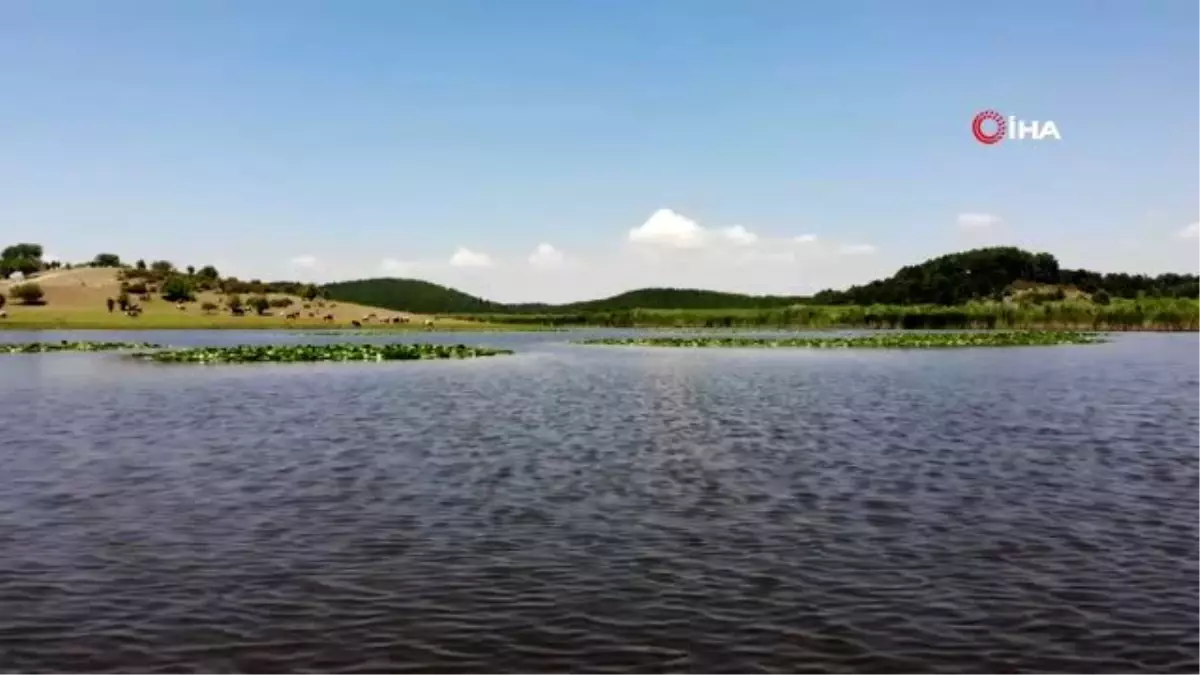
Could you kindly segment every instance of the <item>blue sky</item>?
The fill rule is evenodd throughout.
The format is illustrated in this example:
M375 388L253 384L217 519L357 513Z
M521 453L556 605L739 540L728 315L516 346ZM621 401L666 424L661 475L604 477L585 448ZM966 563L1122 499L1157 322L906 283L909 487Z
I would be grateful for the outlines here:
M517 1L118 1L7 0L0 4L0 241L34 239L65 260L87 259L99 251L218 267L243 277L333 279L389 274L427 278L500 300L571 300L652 284L794 294L865 281L924 258L976 245L1008 243L1050 251L1065 265L1134 272L1196 271L1200 180L1198 5L1193 1L936 2L695 0ZM980 145L970 134L971 118L988 107L1026 120L1054 120L1063 140Z

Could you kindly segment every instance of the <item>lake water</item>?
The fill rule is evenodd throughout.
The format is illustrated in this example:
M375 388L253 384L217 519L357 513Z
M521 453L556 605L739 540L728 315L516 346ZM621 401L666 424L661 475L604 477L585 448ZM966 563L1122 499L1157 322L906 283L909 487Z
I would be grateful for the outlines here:
M114 354L1 355L0 371L0 671L709 672L1197 672L1199 342L1196 335L1125 334L1099 346L931 351L667 350L569 345L564 333L404 335L395 340L463 342L517 348L519 355L456 362L176 367L130 361ZM13 333L0 339L137 339L177 345L340 340L330 336L257 332Z

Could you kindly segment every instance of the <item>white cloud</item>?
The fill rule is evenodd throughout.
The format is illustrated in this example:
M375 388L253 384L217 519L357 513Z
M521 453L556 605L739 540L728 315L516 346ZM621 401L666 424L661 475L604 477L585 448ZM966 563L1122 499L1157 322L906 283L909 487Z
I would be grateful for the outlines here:
M707 232L695 221L672 210L663 208L656 211L639 227L629 230L628 240L633 243L669 248L690 249L702 248L708 241Z
M564 254L549 243L540 243L528 257L528 262L534 267L540 269L555 269L563 267L565 260Z
M302 268L307 268L309 269L315 267L317 263L317 258L314 256L305 254L293 257L290 261L290 263L293 267Z
M850 245L843 245L837 250L844 255L868 255L873 254L878 251L875 246L868 244L852 244Z
M793 242L799 244L808 244L815 243L818 239L816 235L810 234L803 234L805 235L800 235L793 238Z
M1185 239L1193 239L1200 238L1200 222L1194 222L1177 232L1177 237Z
M487 254L472 251L464 247L460 247L454 252L449 261L451 266L462 268L490 268L494 266L494 262Z
M411 273L413 267L412 263L405 262L394 258L384 258L380 264L380 270L385 273L393 275Z
M639 227L631 229L628 233L628 241L645 248L648 253L654 250L689 250L693 251L705 249L716 251L724 247L748 248L757 245L760 241L760 237L743 226L738 225L712 230L703 227L694 220L670 209L663 208L656 211Z
M957 216L957 223L960 228L968 230L974 230L991 228L1000 224L1003 220L998 216L993 214L983 213L962 213Z
M744 227L740 225L736 225L721 230L722 236L727 240L737 246L752 246L759 241L759 237L755 234L749 231Z

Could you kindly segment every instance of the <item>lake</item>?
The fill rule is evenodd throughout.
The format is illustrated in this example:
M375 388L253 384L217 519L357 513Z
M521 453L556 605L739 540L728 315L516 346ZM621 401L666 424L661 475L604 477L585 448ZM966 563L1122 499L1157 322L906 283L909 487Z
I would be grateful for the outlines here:
M449 362L189 366L136 363L115 354L0 354L0 671L617 672L1197 672L1199 341L1196 334L1125 334L1104 345L934 351L680 350L569 345L570 333L424 334L350 338L270 332L79 332L0 333L3 341L62 339L145 340L175 345L362 340L464 342L517 349L518 355Z

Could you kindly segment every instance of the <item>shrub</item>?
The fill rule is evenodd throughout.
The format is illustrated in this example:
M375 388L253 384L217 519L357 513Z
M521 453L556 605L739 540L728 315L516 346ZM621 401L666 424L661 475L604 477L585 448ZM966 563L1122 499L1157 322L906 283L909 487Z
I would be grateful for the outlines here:
M283 308L290 307L293 303L292 299L285 297L280 298L272 298L269 302L270 307L279 308Z
M117 254L109 253L101 253L96 255L91 263L92 266L97 267L121 267L121 262L119 257Z
M195 267L191 265L187 266L186 271L188 276L194 276L196 271Z
M1111 302L1111 297L1105 290L1099 290L1093 294L1091 299L1095 304L1104 305L1109 305Z
M146 294L148 291L147 284L141 280L130 282L123 282L120 287L122 291L133 294L139 295Z
M258 314L261 315L265 313L270 307L270 302L265 296L257 295L252 297L247 301L247 305Z
M216 311L218 307L215 303L211 302L205 302L201 304L201 309L205 314L210 314Z
M219 279L219 274L215 267L208 265L199 269L196 273L196 275L210 280L215 280Z
M144 259L140 259L136 261L135 266L137 270L141 270L143 271L147 269L146 263Z
M194 299L191 285L185 277L176 275L167 278L161 288L161 294L164 299L169 301L176 302L190 301Z
M164 260L154 261L150 266L152 270L161 274L167 274L173 272L175 268L171 262Z
M44 292L40 285L36 283L31 282L15 285L10 288L10 294L26 305L39 305L44 304Z

